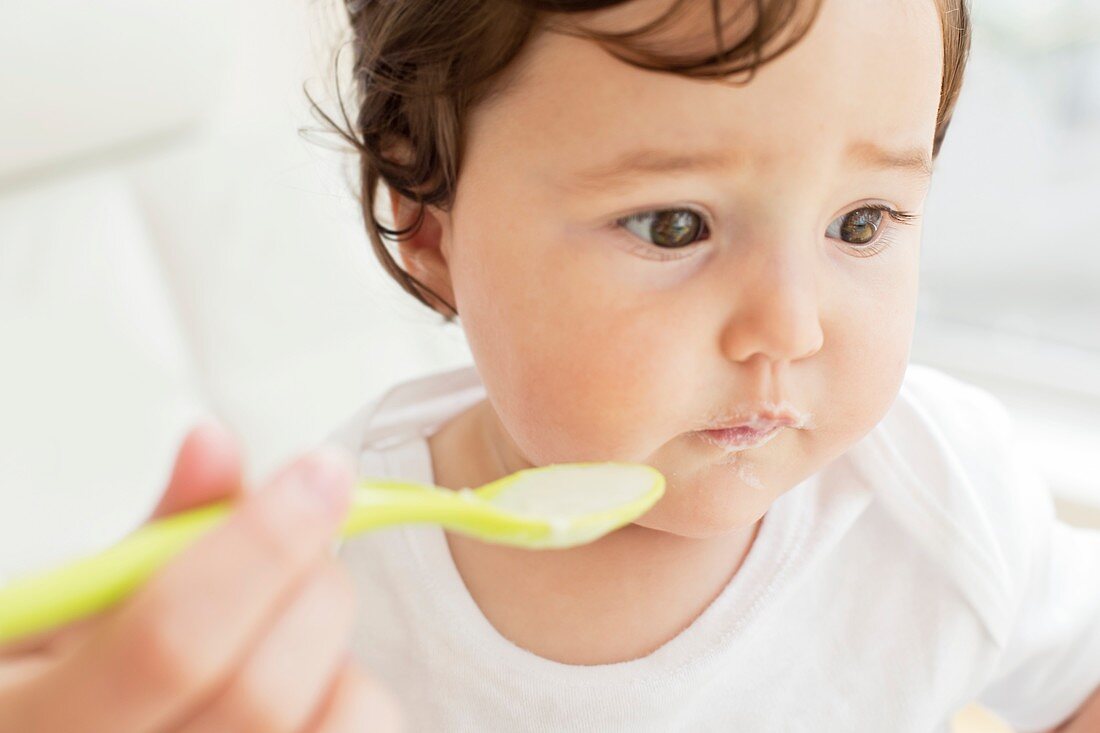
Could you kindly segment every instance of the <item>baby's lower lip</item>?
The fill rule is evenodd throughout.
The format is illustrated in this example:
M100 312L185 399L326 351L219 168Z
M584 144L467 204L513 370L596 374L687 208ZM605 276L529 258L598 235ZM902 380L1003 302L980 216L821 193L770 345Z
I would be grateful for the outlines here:
M706 441L728 450L743 450L758 447L769 441L783 429L778 425L762 431L753 429L747 426L710 430L697 431Z

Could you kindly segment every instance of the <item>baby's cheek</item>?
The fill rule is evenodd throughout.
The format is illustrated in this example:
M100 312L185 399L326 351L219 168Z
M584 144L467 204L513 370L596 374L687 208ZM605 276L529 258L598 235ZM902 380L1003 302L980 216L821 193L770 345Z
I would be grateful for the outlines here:
M529 459L537 463L588 460L642 460L668 438L670 404L678 398L677 376L683 374L674 350L662 348L652 342L653 329L618 321L605 312L586 310L578 299L550 308L531 308L507 314L506 339L489 346L498 349L507 341L511 346L494 355L485 381L494 380L501 417Z
M900 280L894 293L885 293L869 307L862 309L861 316L847 318L829 330L825 347L822 351L831 385L827 395L823 395L821 422L833 425L830 438L846 443L839 448L845 448L871 430L887 412L896 397L905 373L913 331L913 305L906 293L906 283Z
M559 348L541 352L540 356L515 364L516 381L510 389L511 412L515 415L531 458L541 463L583 460L642 460L671 436L660 431L668 425L666 401L676 393L660 379L674 370L662 370L660 354L646 361L608 336L591 342L583 338L554 340Z
M496 247L472 264L462 278L460 311L472 352L501 420L526 457L536 464L585 460L641 461L683 429L681 404L689 403L687 379L694 371L682 321L671 316L649 298L616 282L584 255L561 256L559 246L529 240L514 249ZM475 239L483 247L487 239Z

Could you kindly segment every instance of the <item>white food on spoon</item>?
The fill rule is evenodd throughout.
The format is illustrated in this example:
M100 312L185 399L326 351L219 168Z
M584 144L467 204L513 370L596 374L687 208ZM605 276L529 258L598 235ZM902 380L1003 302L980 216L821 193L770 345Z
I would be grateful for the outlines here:
M603 522L583 522L585 518L615 509L640 499L652 490L654 485L653 472L644 467L609 464L566 467L528 472L488 501L496 507L519 514L534 515L544 519L550 527L550 535L544 543L549 546L566 547L584 543L602 535L622 522L620 517L612 517Z
M622 465L606 465L533 472L522 477L489 500L494 506L519 513L568 519L604 512L640 499L653 488L653 476L651 472Z

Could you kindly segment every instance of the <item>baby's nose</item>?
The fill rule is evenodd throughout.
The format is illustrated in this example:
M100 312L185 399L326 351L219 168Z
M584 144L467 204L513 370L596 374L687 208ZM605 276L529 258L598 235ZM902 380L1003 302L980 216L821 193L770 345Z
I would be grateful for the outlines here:
M720 347L725 357L743 363L759 353L773 361L792 361L809 357L819 350L823 343L819 297L814 262L807 262L805 250L791 246L776 246L760 259L760 265L750 269L750 274L740 279L735 286L726 289L726 299L730 304L726 321L720 335Z

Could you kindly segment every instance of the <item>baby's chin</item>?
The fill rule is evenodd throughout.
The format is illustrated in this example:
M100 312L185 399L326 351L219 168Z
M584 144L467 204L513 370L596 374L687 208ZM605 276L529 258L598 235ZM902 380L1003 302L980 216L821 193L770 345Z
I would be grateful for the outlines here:
M666 480L666 492L657 505L637 521L638 525L687 537L704 539L751 527L767 512L773 502L788 489L789 477L774 477L774 456L753 456L754 451L746 451L716 460L713 456L703 457L694 454L689 460L681 452L676 461L662 460L656 457L648 463L664 473ZM759 451L764 454L770 446L762 446Z

